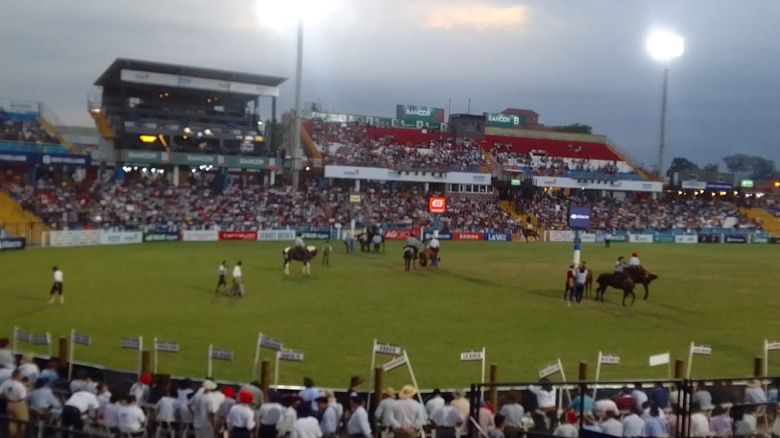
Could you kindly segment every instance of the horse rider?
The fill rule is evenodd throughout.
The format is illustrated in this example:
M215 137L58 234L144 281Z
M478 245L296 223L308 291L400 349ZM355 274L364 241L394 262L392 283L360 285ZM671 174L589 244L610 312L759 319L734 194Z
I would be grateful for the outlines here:
M638 253L637 252L633 252L629 261L629 266L635 267L639 267L642 265L641 264Z
M434 235L428 242L428 248L432 250L434 254L434 260L432 260L432 264L436 267L439 257L440 243L437 237Z
M624 272L624 268L626 267L626 263L624 258L623 256L619 256L616 261L614 265L614 273L618 273L623 274Z
M306 251L306 246L304 241L301 235L297 234L294 241L294 249L297 251Z
M414 254L414 258L416 259L418 255L418 253L422 245L422 244L414 235L410 235L407 239L405 243L404 250L408 247L413 249Z

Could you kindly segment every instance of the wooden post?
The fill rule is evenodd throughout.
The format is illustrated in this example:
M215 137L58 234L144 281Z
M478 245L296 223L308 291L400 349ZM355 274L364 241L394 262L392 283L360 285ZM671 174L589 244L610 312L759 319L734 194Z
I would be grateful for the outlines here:
M147 374L152 372L151 359L151 351L149 350L143 350L142 353L142 357L141 370L142 374Z
M491 364L490 367L489 381L492 385L489 389L488 398L493 406L496 407L498 406L498 392L496 384L498 381L498 369L497 364Z
M69 341L67 337L59 337L59 345L57 362L59 367L63 367L66 366L69 356L69 344L68 346Z
M582 360L579 364L579 370L578 379L581 381L586 381L587 379L587 362L582 362Z
M380 402L382 397L382 393L384 389L384 370L381 366L374 368L374 393L370 396L372 396L372 406L374 407L378 406Z
M679 360L675 360L674 373L674 378L677 379L681 379L685 377L684 372L685 366L684 361L677 359Z
M270 382L270 373L271 371L270 360L262 360L261 364L260 379L261 390L265 393L267 393Z
M754 376L758 378L760 378L764 375L763 370L764 369L763 358L761 357L755 357L754 360Z

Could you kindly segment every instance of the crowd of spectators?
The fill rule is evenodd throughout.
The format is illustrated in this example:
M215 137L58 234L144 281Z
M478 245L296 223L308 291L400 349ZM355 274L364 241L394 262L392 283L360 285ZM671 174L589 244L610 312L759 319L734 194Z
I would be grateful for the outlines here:
M527 153L514 151L512 145L497 143L489 150L497 162L503 166L515 166L533 171L535 175L546 176L562 176L571 171L596 173L605 176L615 176L618 172L617 164L584 158L568 158L549 156L544 150L534 150Z
M323 154L326 164L388 168L398 171L417 171L436 172L459 171L479 172L485 164L482 152L474 142L468 139L455 140L446 136L421 143L400 143L392 135L374 139L369 138L366 126L354 123L331 123L312 121L308 125L312 138Z
M22 142L42 144L59 144L59 140L55 137L51 135L35 120L20 120L7 117L5 113L0 110L0 140L4 140L18 142Z
M421 394L415 386L406 384L398 391L390 387L381 388L380 402L367 406L368 393L360 376L351 376L347 390L339 393L318 388L310 377L305 377L301 388L267 389L258 381L242 384L218 384L210 376L198 384L186 378L175 381L166 375L140 374L132 385L125 381L105 381L102 372L77 368L71 379L66 368L54 360L37 359L31 354L14 355L7 349L8 339L0 340L0 434L14 438L24 438L42 426L67 429L65 435L80 432L111 437L182 436L248 438L369 438L389 435L411 438L435 431L437 437L469 436L470 416L487 438L519 438L527 434L577 438L582 430L618 437L747 437L762 432L780 433L780 416L771 422L764 413L778 406L778 381L766 386L758 379L751 380L742 388L720 380L708 385L702 382L689 389L680 385L638 383L618 389L575 389L570 393L554 386L545 378L523 388L501 393L497 405L477 397L479 406L472 406L473 397L458 389ZM761 416L766 422L764 430L760 426Z
M761 224L741 214L735 203L722 197L698 196L670 196L657 200L649 198L641 199L620 199L605 198L586 200L581 198L541 194L532 198L519 202L518 209L526 214L535 216L542 227L548 229L568 229L567 214L569 206L583 205L592 207L591 231L608 231L617 230L638 231L653 230L657 231L678 230L696 231L706 228L722 228L759 229Z
M353 218L361 224L380 224L388 226L423 226L431 222L428 206L428 194L420 190L391 190L387 185L375 185L364 190L360 204L349 204L350 191L339 187L323 188L312 186L302 191L295 191L288 187L269 188L256 184L234 184L222 189L215 189L212 181L194 176L186 183L176 187L163 178L133 178L123 181L84 181L79 183L66 178L41 178L34 184L28 184L18 178L0 178L4 190L8 192L26 209L34 213L53 229L98 228L121 230L159 230L176 231L187 229L253 230L292 227L306 227L314 229L327 229L337 223L347 226ZM491 195L450 197L447 212L441 218L441 226L448 230L469 231L517 231L517 222L499 206Z

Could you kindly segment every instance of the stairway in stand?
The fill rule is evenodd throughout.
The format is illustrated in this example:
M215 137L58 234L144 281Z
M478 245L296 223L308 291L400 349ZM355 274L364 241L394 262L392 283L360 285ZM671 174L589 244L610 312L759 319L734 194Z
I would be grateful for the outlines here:
M23 237L27 239L28 245L41 245L43 232L48 230L40 219L32 213L26 210L7 194L0 192L0 221L6 233L15 237Z
M765 210L760 208L743 208L739 211L747 217L751 219L758 219L762 224L763 229L775 237L780 237L780 219L772 215Z

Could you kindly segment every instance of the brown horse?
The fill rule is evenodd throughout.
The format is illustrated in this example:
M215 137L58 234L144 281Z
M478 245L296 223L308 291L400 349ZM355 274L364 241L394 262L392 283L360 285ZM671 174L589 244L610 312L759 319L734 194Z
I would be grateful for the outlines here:
M539 241L541 237L540 236L533 228L523 228L522 230L522 234L525 239L526 243L527 242L529 241L529 237L533 237L535 241Z
M635 284L633 280L629 276L616 273L605 273L600 275L599 275L596 281L599 285L596 291L596 299L604 303L604 294L607 288L611 287L622 290L624 292L622 304L626 307L626 300L630 295L631 299L631 305L633 305L635 300L634 288Z
M412 269L416 269L415 258L415 252L414 248L408 246L404 248L403 257L405 265L405 271L408 272Z
M629 266L624 268L624 273L630 277L635 284L641 284L644 288L645 292L643 300L647 300L649 295L649 286L652 281L658 278L658 275L651 273L641 266Z
M418 255L419 261L421 267L428 267L429 264L433 264L434 260L438 262L440 260L438 257L438 253L432 249L426 248L420 251Z

